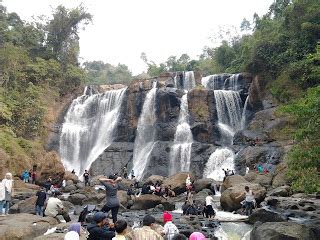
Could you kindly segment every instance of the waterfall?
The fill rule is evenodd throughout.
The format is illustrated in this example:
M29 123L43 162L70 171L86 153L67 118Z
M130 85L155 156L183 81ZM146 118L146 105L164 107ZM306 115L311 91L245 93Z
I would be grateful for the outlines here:
M240 74L233 74L233 75L226 79L224 83L224 89L229 90L237 91L240 90L239 81Z
M203 176L205 178L211 178L217 181L221 181L223 180L225 175L222 169L233 169L234 167L234 163L233 163L235 155L234 155L233 151L227 148L219 148L221 149L216 149L216 151L211 154L205 168Z
M189 71L185 72L181 72L178 74L177 72L174 78L174 83L176 88L179 88L187 91L193 89L196 85L194 74L194 72L192 71Z
M144 175L145 168L147 167L149 160L149 156L152 151L154 143L155 133L155 129L154 125L156 121L155 104L157 88L156 89L157 82L154 82L151 90L147 94L143 106L141 114L138 121L137 132L134 144L133 163L133 168L135 175L138 179L142 179Z
M218 117L218 125L221 135L222 139L222 143L228 145L232 144L233 137L236 132L241 129L241 99L239 93L235 91L215 90L214 92L216 104L217 113Z
M192 133L190 129L188 115L188 105L187 92L181 97L180 112L178 123L178 126L177 126L173 145L171 149L170 160L170 168L169 172L171 176L172 175L179 171L189 171L190 166L190 162L191 150L193 139Z
M248 95L245 101L244 107L242 112L241 123L241 129L244 129L246 125L246 113L249 100L249 95Z
M194 72L192 71L188 71L186 72L185 72L184 76L183 89L188 91L189 90L193 89L196 85L195 81Z
M118 90L106 91L108 92L94 94L91 87L85 87L84 94L73 101L65 117L60 137L60 155L63 163L66 169L70 170L74 169L79 177L83 174L84 170L89 168L94 160L112 143L114 131L116 126L120 110L120 108L126 88Z
M226 79L231 75L227 74L213 74L215 75L211 75L204 77L202 77L201 82L203 86L207 89L212 90L220 90L224 89L224 86Z

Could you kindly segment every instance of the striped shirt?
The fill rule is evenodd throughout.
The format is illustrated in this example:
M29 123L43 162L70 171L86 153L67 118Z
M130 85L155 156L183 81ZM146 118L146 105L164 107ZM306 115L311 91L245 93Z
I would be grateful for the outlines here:
M142 228L138 228L134 229L132 233L133 237L134 240L163 240L163 237L160 235L155 231L148 226L143 226Z

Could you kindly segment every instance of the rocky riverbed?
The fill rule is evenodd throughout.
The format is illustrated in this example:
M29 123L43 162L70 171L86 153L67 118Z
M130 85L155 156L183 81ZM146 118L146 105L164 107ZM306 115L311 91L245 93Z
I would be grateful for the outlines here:
M168 178L157 176L151 176L148 180L162 180L164 184L170 183L173 189L178 193L177 197L166 199L150 194L137 197L131 209L127 210L127 195L125 191L130 184L130 180L123 180L120 185L121 190L117 191L121 206L119 217L127 220L130 226L138 226L142 218L147 214L155 215L158 224L163 224L162 215L165 210L173 210L173 218L181 232L187 236L194 231L202 231L209 239L282 239L286 238L295 239L317 239L320 234L320 200L318 195L293 194L289 186L284 186L268 190L260 184L248 181L243 177L236 175L227 177L223 184L209 179L196 179L190 174L194 182L194 199L196 204L203 204L206 196L213 186L221 184L221 196L214 196L215 204L218 211L215 219L210 221L200 216L182 216L179 210L186 196L184 192L185 184L185 179L188 173L180 173ZM38 186L29 184L25 184L16 179L16 193L9 216L0 218L1 239L63 239L63 229L67 229L68 224L59 224L56 219L48 217L39 217L34 215L35 196ZM105 201L105 195L103 190L93 187L98 183L97 178L93 178L90 187L85 187L77 178L67 179L67 185L60 197L72 216L73 221L77 221L78 215L86 204L94 204L101 208ZM236 214L241 212L239 202L233 198L243 190L244 185L250 186L256 194L259 203L258 207L249 218ZM44 236L43 234L54 227L62 229L62 233L52 233Z

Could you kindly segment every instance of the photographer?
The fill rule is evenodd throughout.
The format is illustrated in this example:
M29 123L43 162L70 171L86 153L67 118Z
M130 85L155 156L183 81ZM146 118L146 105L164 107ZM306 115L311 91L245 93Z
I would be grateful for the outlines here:
M94 223L88 225L87 229L89 233L89 235L88 240L111 240L114 236L115 238L114 225L115 224L109 222L105 213L101 212L97 212L94 216L93 219Z

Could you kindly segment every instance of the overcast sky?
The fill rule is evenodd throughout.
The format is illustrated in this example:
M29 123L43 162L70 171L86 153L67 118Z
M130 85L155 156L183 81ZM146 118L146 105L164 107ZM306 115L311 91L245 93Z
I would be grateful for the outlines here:
M218 30L220 26L228 26L235 25L238 29L244 17L251 21L255 12L260 15L266 13L273 0L157 0L43 0L3 0L3 5L7 6L8 12L17 12L23 20L31 20L31 16L50 15L51 9L61 4L69 8L78 6L82 2L93 16L93 23L86 27L85 31L80 32L80 53L81 61L89 60L100 60L114 64L125 63L135 75L141 72L147 68L140 58L141 52L145 52L148 58L158 63L163 62L171 55L179 56L185 52L194 59L201 54L203 47L213 45L210 39Z

